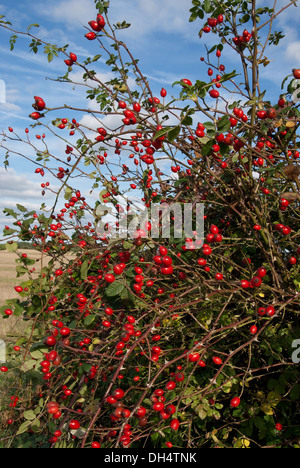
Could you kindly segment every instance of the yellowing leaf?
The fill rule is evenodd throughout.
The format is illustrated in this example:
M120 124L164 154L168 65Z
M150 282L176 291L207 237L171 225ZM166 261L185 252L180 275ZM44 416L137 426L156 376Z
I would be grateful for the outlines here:
M296 122L292 121L288 121L287 123L286 121L286 127L291 128L295 127L296 126Z
M237 448L249 448L250 446L250 441L248 439L244 438L239 438L241 439L235 439L234 447Z
M243 439L242 442L242 448L246 448L250 447L250 441L247 439Z
M272 391L268 393L267 399L268 403L273 407L276 407L280 402L282 398L281 397L279 394L273 391Z
M260 407L261 411L262 411L267 415L273 416L274 412L270 404L266 403L265 403Z
M283 123L282 119L275 121L273 125L276 129L277 128L281 127Z

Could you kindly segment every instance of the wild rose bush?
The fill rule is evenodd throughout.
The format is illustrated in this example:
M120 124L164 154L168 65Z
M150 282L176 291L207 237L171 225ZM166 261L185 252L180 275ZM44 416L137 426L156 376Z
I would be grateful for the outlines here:
M43 195L51 189L56 198L51 211L31 212L21 205L5 213L11 218L4 232L8 250L19 253L18 277L29 273L29 279L15 286L20 299L8 301L2 309L3 317L22 316L28 323L28 331L10 350L9 363L2 368L3 376L18 372L20 379L1 404L4 420L1 439L9 446L86 448L151 447L199 448L204 447L294 447L299 445L299 370L292 358L294 340L299 338L299 164L299 106L292 99L297 70L290 74L274 102L265 101L259 79L259 67L269 65L264 53L267 46L279 44L281 34L270 29L280 12L268 7L258 9L255 1L192 1L191 21L199 21L200 37L209 34L215 36L215 44L202 59L204 75L194 83L182 75L174 85L174 97L163 88L157 97L125 42L118 39L118 31L130 27L126 21L113 25L109 19L109 2L97 1L95 17L90 23L86 38L99 44L99 55L79 61L75 51L47 43L30 32L18 33L4 17L0 26L11 32L11 49L21 34L29 38L32 52L45 52L51 65L59 58L65 60L67 73L57 80L73 84L72 71L82 71L82 84L86 86L88 104L80 110L63 101L61 108L52 108L46 96L34 96L33 124L23 137L10 128L2 133L2 149L6 151L5 166L14 155L16 142L35 154L33 171L41 175ZM197 231L192 238L178 237L173 224L168 238L151 236L152 221L137 226L133 237L116 239L112 233L126 215L131 222L139 210L151 210L152 204L173 207L175 203L181 207L192 203L194 226L196 221L196 205L204 205L205 237L202 242ZM15 239L31 242L40 250L44 268L36 280L32 275L35 261L18 252ZM97 63L104 58L115 79L103 83L97 73ZM87 189L100 194L95 206L80 192L78 180L85 181ZM48 133L62 142L65 154L56 154L47 144ZM226 70L227 48L234 49L239 69ZM104 216L106 205L118 214L112 225ZM91 128L80 122L85 114L94 118ZM117 119L114 129L105 125L107 115ZM123 207L119 202L127 196L135 198ZM54 176L59 189L53 189L50 182Z

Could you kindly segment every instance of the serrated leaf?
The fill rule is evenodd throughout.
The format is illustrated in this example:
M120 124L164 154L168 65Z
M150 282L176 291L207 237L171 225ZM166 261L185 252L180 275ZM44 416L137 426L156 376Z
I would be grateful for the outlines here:
M153 139L154 141L164 136L170 132L171 128L172 127L166 127L160 130L154 135Z
M32 421L31 425L31 429L33 432L37 432L39 429L41 425L41 423L39 419L36 419Z
M229 131L231 124L227 116L223 116L217 124L218 131L222 133L225 132Z
M260 408L262 412L263 412L267 415L273 416L274 412L271 405L267 403L264 403Z
M89 262L90 261L86 260L82 263L81 268L81 278L85 280L86 278L87 280L87 276L89 268Z
M171 143L172 142L179 136L180 133L180 129L181 130L179 126L174 128L168 133L168 139Z
M114 297L120 295L125 288L125 286L123 283L116 281L115 282L109 285L106 290L106 295L110 297Z
M230 80L237 76L238 76L238 75L235 70L233 72L226 74L223 75L220 81L221 82L225 82Z
M82 366L82 368L84 371L84 372L88 373L90 372L92 367L91 364L84 363Z
M14 217L16 220L18 217L17 213L14 212L14 210L7 208L6 208L3 210L4 214L5 214L9 216Z
M205 13L210 13L212 10L211 0L205 0L203 6L203 10L204 8Z
M209 130L215 130L215 124L212 122L206 122L203 124L206 129Z
M211 140L209 141L203 146L201 150L201 154L204 156L208 156L211 153L212 149L213 146L215 142L213 141L215 140Z
M66 187L65 190L65 192L64 196L65 200L69 200L72 196L72 189L71 189L68 187Z
M32 411L34 410L27 410L29 411L25 411L23 415L24 418L29 421L32 421L36 419L36 416L34 412Z
M129 290L126 289L128 288L124 288L122 292L121 293L120 298L121 300L125 300L130 301L134 303L135 301L135 296L132 294L131 294Z
M14 242L11 244L7 243L6 245L5 243L5 247L8 252L16 252L18 249L18 244L15 242Z
M97 316L92 314L93 315L89 315L85 318L84 323L85 326L90 326L95 320Z
M16 272L18 273L18 276L21 276L27 273L28 272L27 268L26 268L22 266L18 265L16 268Z
M36 360L32 359L25 361L20 368L21 371L23 372L27 372L31 370L36 366L37 362Z
M16 203L16 207L17 207L19 211L23 212L27 212L27 210L23 205L17 204Z
M187 126L191 126L193 124L193 120L191 116L190 115L186 115L181 122L182 125Z
M9 236L16 233L17 231L18 230L10 229L6 230L5 228L4 232L4 236Z
M124 240L123 247L126 250L130 250L133 246L133 242L127 241L129 240Z
M32 358L38 360L38 359L42 359L44 357L44 353L43 352L39 350L34 350L36 351L31 351L30 354Z
M22 423L18 430L16 435L19 435L25 433L29 428L31 424L31 421L27 421L23 423Z

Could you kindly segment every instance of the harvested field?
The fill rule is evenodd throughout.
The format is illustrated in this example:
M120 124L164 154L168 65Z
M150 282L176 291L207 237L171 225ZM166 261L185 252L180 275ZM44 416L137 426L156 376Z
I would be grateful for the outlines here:
M4 305L6 300L9 299L17 298L18 296L14 289L17 284L26 280L26 276L21 277L21 279L16 279L16 259L18 258L17 254L6 251L0 251L0 307ZM0 315L0 339L4 340L8 339L10 340L21 335L24 328L24 324L21 318L17 318L12 316L7 320L4 320ZM33 250L23 250L29 258L39 260L41 255L40 252ZM35 264L36 274L38 274L41 268L41 262L39 261ZM47 265L47 257L44 257L43 262ZM19 252L23 252L21 249Z

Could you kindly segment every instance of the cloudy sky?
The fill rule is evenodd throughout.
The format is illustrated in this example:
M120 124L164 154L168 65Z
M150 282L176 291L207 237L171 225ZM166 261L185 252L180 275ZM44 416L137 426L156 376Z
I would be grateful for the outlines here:
M210 41L210 37L206 36L200 41L198 37L201 21L189 24L189 10L192 0L111 0L111 22L127 20L133 26L122 33L122 37L133 53L134 57L140 58L140 67L149 78L154 93L158 93L163 86L170 91L172 83L185 77L193 80L206 78L206 67L198 59L205 54L204 41ZM24 135L24 129L32 123L28 116L31 110L34 95L42 96L51 107L67 104L81 107L85 106L84 91L78 86L74 88L51 81L55 77L64 75L66 67L61 56L49 64L43 54L36 55L28 52L28 41L20 37L13 52L9 50L9 34L0 27L0 129L6 130L11 126L17 134ZM0 0L0 15L5 15L18 31L26 30L28 25L38 23L41 28L32 30L42 39L60 45L70 44L70 50L76 53L80 61L98 53L96 43L90 43L84 37L88 21L94 19L96 14L93 0L13 0ZM5 151L0 148L0 239L4 224L10 224L2 213L4 207L13 208L16 203L21 203L31 209L38 209L41 201L51 205L51 196L41 197L41 178L34 174L35 167L17 155L12 156L8 170L4 168ZM293 7L284 12L275 25L276 30L283 30L286 36L280 45L269 50L271 64L262 71L263 87L268 90L268 96L277 100L280 90L281 81L294 67L300 68L300 8ZM231 50L223 54L227 71L236 68L236 59ZM104 65L98 64L97 72L109 80L110 76ZM62 148L50 135L48 143L60 152ZM288 4L290 0L277 0L278 8ZM23 148L22 152L30 156L30 148ZM265 1L260 0L261 5L266 5ZM274 1L268 0L271 6Z

